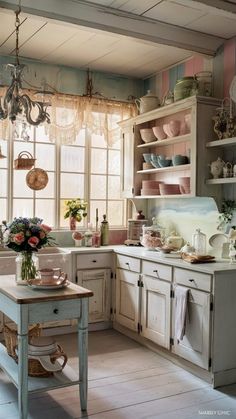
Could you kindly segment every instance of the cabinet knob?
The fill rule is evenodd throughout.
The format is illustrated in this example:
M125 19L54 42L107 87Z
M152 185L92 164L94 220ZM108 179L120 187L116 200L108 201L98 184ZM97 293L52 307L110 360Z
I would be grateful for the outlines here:
M58 314L58 310L59 311L56 307L53 311L54 314Z
M96 263L98 261L96 260L92 260L93 263Z
M159 279L159 275L158 270L154 270L152 271L157 274L156 275Z
M189 279L189 282L195 282L195 280L193 279Z

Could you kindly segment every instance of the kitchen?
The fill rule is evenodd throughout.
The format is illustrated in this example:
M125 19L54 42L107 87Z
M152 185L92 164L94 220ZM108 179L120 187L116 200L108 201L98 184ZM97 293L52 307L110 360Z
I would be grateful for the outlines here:
M233 318L234 264L228 259L221 262L194 264L141 248L122 246L127 237L127 218L135 219L141 209L151 225L153 217L165 230L165 237L190 243L197 228L206 234L207 253L212 257L221 258L223 245L228 245L229 225L220 225L219 214L223 200L234 201L234 177L214 176L212 163L220 159L220 168L223 172L222 161L234 165L233 135L223 136L225 147L219 144L212 120L227 112L227 100L222 105L222 99L233 95L233 79L235 72L234 5L223 2L214 7L206 1L183 1L114 2L103 0L97 5L90 2L68 2L67 10L59 5L56 13L51 2L36 5L31 1L23 1L20 16L24 23L19 27L20 61L29 65L24 77L27 89L38 87L51 92L51 123L45 133L44 127L18 127L9 136L7 118L1 124L1 151L8 159L0 159L2 184L0 219L9 221L16 217L40 216L47 225L54 226L52 234L58 246L56 255L47 247L39 253L39 268L55 268L62 261L61 269L75 282L95 292L90 298L89 324L89 389L88 415L99 417L145 417L148 411L150 417L171 417L179 407L182 417L226 414L235 417L234 391L235 376ZM106 214L110 226L108 247L76 247L65 213L65 201L79 197L89 199L86 216L77 225L78 232L85 234L88 222L101 226L102 214ZM171 99L177 80L200 72L212 74L211 86L214 99L207 93L204 98L192 96L136 115L135 98L145 98L148 90L161 101ZM189 329L182 346L173 341L174 301L173 288L177 284L189 287L197 309L192 308L195 329L199 327L198 318L203 319L202 336L194 332L195 341ZM38 396L44 404L47 417L80 417L79 402L73 387L30 396L30 416L43 417L37 410ZM159 121L162 125L191 114L191 142L189 132L161 144L144 143L140 137L140 129L152 129ZM1 35L0 64L14 63L15 48L14 13L17 1L0 2L1 20L6 31ZM165 182L176 185L181 177L190 178L190 192L161 197L140 192L145 182ZM13 169L13 164L22 164L19 155L22 151L30 153L48 184L40 190L32 189L25 183L27 170ZM68 335L68 329L76 330L73 320L65 319L56 328L52 318L51 328L44 329L43 333L59 333L61 347L76 360L75 334ZM169 156L184 155L189 159L185 166L143 168L143 153ZM18 417L16 404L17 396L2 372L3 401L1 406L4 417ZM112 110L115 122L129 117L131 121L120 123L123 141L117 140L118 129L112 130L102 118L91 116L91 104L108 118ZM15 274L15 256L7 249L0 253L0 260L7 264L6 274ZM9 85L11 78L4 68L1 84ZM232 208L226 208L223 217L233 216ZM32 176L28 180L29 185L37 187ZM91 135L88 131L95 125L97 131ZM60 106L62 110L61 115L54 115ZM78 54L70 53L75 46ZM123 163L119 158L124 149ZM119 112L113 109L119 102ZM118 194L120 179L122 194ZM222 286L222 280L227 281L227 287ZM221 108L220 115L216 114L216 108ZM231 113L235 104L231 99ZM161 311L154 310L158 303ZM120 167L124 173L120 178ZM144 315L150 311L150 318ZM79 23L79 36L76 27Z

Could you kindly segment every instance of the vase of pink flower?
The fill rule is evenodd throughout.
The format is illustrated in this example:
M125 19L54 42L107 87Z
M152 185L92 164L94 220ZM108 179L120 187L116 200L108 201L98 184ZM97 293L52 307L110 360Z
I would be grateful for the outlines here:
M47 246L51 246L54 244L54 240L50 235L51 228L45 224L42 223L43 220L36 217L32 218L25 218L22 217L16 218L10 223L5 223L4 240L4 245L18 253L16 260L16 280L17 284L23 284L27 285L28 281L35 278L38 268L38 260L37 253L40 248Z

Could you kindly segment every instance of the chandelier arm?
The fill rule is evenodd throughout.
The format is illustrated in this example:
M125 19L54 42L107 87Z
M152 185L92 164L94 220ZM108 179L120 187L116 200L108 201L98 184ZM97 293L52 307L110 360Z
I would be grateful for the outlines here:
M46 103L34 101L31 100L28 95L24 94L24 95L20 96L20 102L21 104L24 109L27 122L32 125L36 126L45 121L49 123L50 121L50 117L48 111L47 113L47 108L49 104L50 103ZM34 120L31 114L35 109L36 108L37 108L38 114L36 119Z

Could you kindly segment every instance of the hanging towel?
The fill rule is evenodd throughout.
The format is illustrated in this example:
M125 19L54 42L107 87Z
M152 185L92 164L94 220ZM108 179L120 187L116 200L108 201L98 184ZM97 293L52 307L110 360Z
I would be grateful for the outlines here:
M175 289L175 336L178 342L183 339L184 335L185 335L185 331L187 312L187 307L188 295L189 289L185 287L180 286L176 286Z

